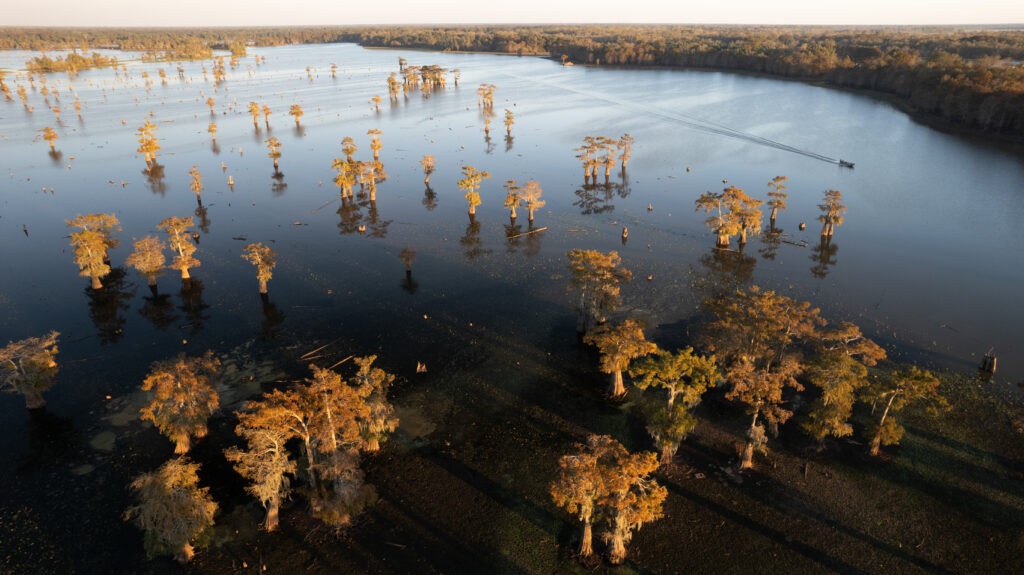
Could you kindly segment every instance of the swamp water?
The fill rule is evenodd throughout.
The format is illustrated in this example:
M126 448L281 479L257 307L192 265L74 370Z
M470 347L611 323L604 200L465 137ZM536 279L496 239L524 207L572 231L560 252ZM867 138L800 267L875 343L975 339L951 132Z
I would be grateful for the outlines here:
M501 418L512 410L552 411L575 424L560 431L617 429L615 409L579 417L570 386L539 396L536 380L594 376L591 356L575 347L565 254L570 248L617 250L634 277L615 316L646 319L650 339L683 342L682 327L713 286L757 284L814 304L830 322L853 321L898 359L970 372L990 347L999 355L998 386L1024 378L1024 312L1016 293L1023 284L1024 154L1020 149L937 132L877 100L798 83L712 72L571 68L538 58L375 50L343 44L253 49L215 90L211 62L166 63L126 62L128 79L109 70L84 71L70 83L84 104L79 121L66 74L49 74L46 86L59 91L61 124L23 76L7 75L8 85L29 87L30 115L17 99L0 107L0 341L61 331L60 375L45 416L29 416L16 396L0 401L0 462L19 473L4 476L5 524L38 525L39 541L26 558L75 566L137 560L139 548L122 558L112 549L91 557L88 540L68 547L61 538L78 530L85 514L132 546L138 537L118 520L128 474L153 468L170 456L170 444L135 419L139 385L152 361L212 349L234 365L228 409L262 389L304 377L302 354L330 343L316 361L329 365L351 354L379 354L379 364L404 380L395 391L406 446L443 432L453 399L438 391L477 385L482 374L491 377L486 413ZM733 184L765 200L768 180L788 176L789 208L777 217L789 244L752 238L741 254L719 251L692 203L702 192ZM199 266L186 286L171 271L159 279L158 296L124 262L133 240L154 233L161 218L191 215L197 220ZM77 275L64 222L80 213L116 213L123 229L102 291ZM373 202L341 203L330 166L347 135L361 147L355 159L370 159L368 129L382 130L381 160L388 174ZM588 134L617 138L627 131L637 140L627 172L586 187L574 150ZM385 80L399 59L461 70L459 86L388 102ZM523 209L513 225L502 205L505 179L538 180L547 204L530 227ZM268 300L260 301L253 267L239 257L242 246L259 240L279 253ZM826 189L840 189L849 212L829 245L818 244L817 206ZM159 126L161 179L145 172L134 131L149 117ZM480 191L483 202L472 222L457 184L462 164L491 172ZM476 91L481 82L497 85L490 137L485 137ZM270 129L247 114L250 100L271 107ZM18 70L33 53L0 53L0 67ZM193 164L204 175L201 207L187 185ZM283 143L277 173L262 142L273 135ZM428 191L418 161L428 153L438 158ZM492 477L496 492L516 489L512 463L506 479ZM38 135L46 125L58 129L55 154ZM417 250L410 275L398 255L405 247ZM815 154L854 161L854 171L815 158ZM516 113L510 139L501 124L505 107ZM299 127L286 112L293 103L305 110ZM554 459L541 464L538 485L547 482ZM377 113L369 99L378 94L384 99ZM427 375L414 374L417 361L426 364ZM479 450L493 450L482 431ZM216 145L206 131L216 121Z

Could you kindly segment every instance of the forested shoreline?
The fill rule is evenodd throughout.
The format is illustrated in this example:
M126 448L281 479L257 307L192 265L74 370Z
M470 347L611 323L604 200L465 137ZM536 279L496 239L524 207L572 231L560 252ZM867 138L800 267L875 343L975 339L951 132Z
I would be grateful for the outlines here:
M866 28L627 25L558 26L334 27L203 29L99 29L5 28L0 35L0 49L29 49L36 50L112 48L143 51L153 57L180 58L208 58L212 49L231 49L236 56L244 53L244 45L271 46L298 43L356 42L363 46L546 55L574 64L726 69L824 83L838 87L872 91L893 96L911 110L964 128L1021 139L1024 128L1024 29L989 30L946 27L904 27Z

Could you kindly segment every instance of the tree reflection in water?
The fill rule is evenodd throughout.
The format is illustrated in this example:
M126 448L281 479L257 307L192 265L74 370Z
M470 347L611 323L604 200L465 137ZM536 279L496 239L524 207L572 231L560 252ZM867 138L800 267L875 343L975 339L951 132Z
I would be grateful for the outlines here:
M121 312L129 308L128 299L135 295L135 285L125 283L126 272L121 268L113 268L103 279L103 287L97 290L90 287L86 287L86 293L89 300L89 307L90 317L96 329L102 344L114 343L120 340L123 335L123 330L126 320Z
M194 278L190 278L182 280L182 286L179 294L182 304L181 309L189 323L190 331L194 334L200 331L204 326L205 320L210 318L203 312L211 306L204 303L202 297L204 288L202 280Z
M474 260L483 255L491 254L491 250L482 248L482 240L480 237L481 224L477 222L475 216L471 214L469 216L470 222L467 226L465 234L459 241L463 247L465 252L465 257L470 260Z
M280 329L280 325L285 321L285 316L269 298L268 294L260 294L262 308L263 318L261 322L261 335L264 340L273 340L278 336Z
M838 250L838 246L832 242L831 237L823 236L819 244L813 248L810 258L816 264L810 268L813 277L820 279L824 279L830 273L830 268L837 263L835 258Z

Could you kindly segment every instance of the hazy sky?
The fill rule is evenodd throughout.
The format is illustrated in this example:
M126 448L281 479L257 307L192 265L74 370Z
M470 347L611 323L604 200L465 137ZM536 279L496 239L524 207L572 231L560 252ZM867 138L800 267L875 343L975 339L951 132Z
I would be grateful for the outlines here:
M222 26L343 24L492 23L718 23L759 24L989 24L1024 23L1024 0L853 0L845 1L823 0L674 0L379 0L375 1L341 0L0 0L0 25L97 26Z

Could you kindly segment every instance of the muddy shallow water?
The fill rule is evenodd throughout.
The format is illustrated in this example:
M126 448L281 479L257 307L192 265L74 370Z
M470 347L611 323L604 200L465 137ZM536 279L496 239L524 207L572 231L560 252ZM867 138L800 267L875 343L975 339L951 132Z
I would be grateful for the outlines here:
M618 250L633 275L619 314L641 316L665 338L675 339L710 285L756 283L811 302L831 321L852 320L899 358L969 372L990 347L999 355L999 384L1023 379L1024 307L1017 303L1024 239L1014 225L1024 217L1024 154L1020 149L948 135L918 124L884 102L802 84L713 72L569 68L538 58L373 50L342 44L252 50L216 89L210 61L175 64L126 61L127 75L104 69L84 72L70 83L84 105L78 119L66 74L49 74L46 86L57 89L62 111L59 127L38 88L12 72L5 81L29 88L30 114L17 99L0 105L0 342L60 330L59 383L45 395L56 420L32 421L13 395L0 401L0 460L34 478L74 476L69 488L87 491L104 481L98 509L124 498L120 470L155 467L166 454L124 454L160 444L133 417L139 384L151 361L212 348L235 363L232 392L238 402L266 386L305 375L281 371L280 362L333 340L331 363L351 353L378 353L384 365L409 380L400 407L407 434L430 435L446 409L416 395L414 366L422 360L431 375L453 381L485 360L456 346L465 339L506 361L492 376L518 370L514 342L524 341L522 353L589 360L572 347L572 307L565 291L565 251L576 248ZM723 179L764 200L769 179L788 175L789 207L776 222L791 243L770 245L754 237L740 254L718 252L692 202L702 191L721 189ZM194 280L185 287L172 271L160 278L157 297L124 262L134 239L154 232L158 220L192 214L201 225ZM93 212L116 213L123 228L105 289L94 291L73 264L64 219ZM379 185L376 202L341 203L330 166L344 136L353 136L367 160L371 128L381 129L387 181ZM626 174L614 170L608 185L586 186L573 150L586 135L619 136L628 131L637 141ZM385 80L402 56L415 65L437 64L462 71L459 86L388 102ZM505 179L538 180L547 202L531 228L523 210L513 225L502 205ZM279 259L267 302L258 298L254 269L238 255L253 240L271 245ZM826 189L841 189L849 212L829 246L818 244L817 205ZM133 133L149 114L159 128L163 179L148 176ZM456 183L463 164L489 171L473 222ZM485 137L475 89L481 82L497 85L490 138ZM272 135L283 143L279 172L275 172L262 142ZM247 114L250 100L271 106L270 130ZM193 164L204 175L201 207L187 185ZM427 153L439 162L427 191L418 162ZM0 53L0 67L18 69L31 53ZM37 131L52 124L61 136L52 155ZM398 256L403 247L417 250L410 276ZM501 124L505 107L516 113L510 139ZM294 103L306 111L298 128L286 110ZM853 160L853 171L818 157ZM206 131L211 121L219 127L215 145ZM615 413L593 416L607 429ZM377 113L369 101L377 93L385 99Z

